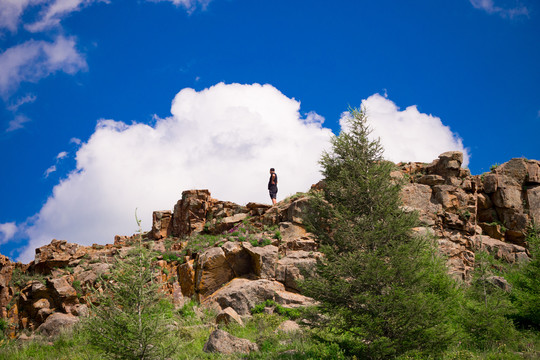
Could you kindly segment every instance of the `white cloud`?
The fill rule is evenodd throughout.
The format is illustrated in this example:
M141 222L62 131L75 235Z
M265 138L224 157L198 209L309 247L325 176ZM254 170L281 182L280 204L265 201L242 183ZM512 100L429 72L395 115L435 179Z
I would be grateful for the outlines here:
M11 222L7 223L1 223L0 226L0 244L6 243L7 242L12 239L15 234L17 231L17 227L15 223L14 222Z
M394 102L379 94L375 94L362 101L362 106L366 108L369 124L373 131L371 135L375 138L379 137L385 150L384 154L385 158L394 162L407 161L430 162L443 152L456 150L464 152L464 166L468 166L469 156L468 151L464 147L459 136L453 133L448 126L443 125L441 119L432 115L420 113L415 105L408 107L401 112ZM340 122L343 127L343 117Z
M68 152L64 151L63 151L59 153L56 158L58 160L64 159L66 156L67 158Z
M490 14L497 14L503 17L507 17L512 18L519 16L529 16L529 10L518 2L515 0L514 5L516 6L503 8L503 7L495 5L494 0L470 0L470 3L477 9L483 10Z
M72 143L77 144L75 145L79 145L83 142L78 138L72 137L74 138L71 138L69 142Z
M82 144L76 155L76 169L54 187L52 194L26 231L30 241L19 259L26 261L32 260L35 248L49 243L53 237L83 244L110 243L115 234L132 234L135 230L134 211L137 207L145 229L150 229L152 210L171 209L184 189L209 188L215 198L243 203L254 201L270 203L266 188L269 168L274 166L280 177L279 198L300 191L305 191L320 178L318 162L322 150L328 146L331 131L321 127L321 118L313 112L311 118L319 121L301 118L299 102L286 96L270 85L219 84L199 92L192 89L184 89L177 94L172 103L171 116L163 119L157 118L154 126L134 123L130 125L111 120L100 120L94 133L87 142Z
M14 33L17 31L18 25L20 21L21 16L25 9L29 6L43 1L41 0L0 0L0 29L7 29Z
M38 41L31 40L19 45L10 48L0 54L0 94L5 97L12 91L17 88L20 83L25 81L34 82L51 74L58 71L62 71L69 74L73 74L88 67L83 57L75 48L75 39L58 36L54 42Z
M18 98L16 101L8 106L7 109L13 112L15 112L23 105L28 103L32 103L38 98L33 94L28 94L23 97Z
M80 11L84 7L100 0L55 0L53 1L47 1L47 6L41 11L39 20L33 23L25 25L25 29L31 32L40 32L59 25L61 20L72 12Z
M49 178L48 177L51 173L56 172L57 169L55 165L50 166L45 172L44 175L45 178Z
M199 5L202 9L206 9L206 8L211 1L212 0L148 0L146 1L155 2L170 2L176 6L182 6L189 12L187 13L192 13Z
M23 128L25 123L30 122L29 118L23 115L17 115L14 119L10 121L8 127L5 131L6 132L11 132Z

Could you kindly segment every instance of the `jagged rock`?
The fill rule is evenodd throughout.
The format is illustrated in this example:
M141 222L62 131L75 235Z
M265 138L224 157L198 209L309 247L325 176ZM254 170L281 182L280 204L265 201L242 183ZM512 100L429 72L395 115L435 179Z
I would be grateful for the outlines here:
M293 308L302 307L312 306L316 304L313 299L303 295L284 290L276 291L274 300L279 304L285 307Z
M211 352L218 353L227 354L242 353L246 354L252 351L259 351L258 345L246 339L237 338L222 330L219 329L212 332L208 340L205 344L203 350L204 352L211 353Z
M216 324L220 324L221 323L225 324L236 323L242 326L244 325L242 320L238 313L232 308L231 307L227 307L219 312L219 313L216 317Z
M304 271L311 271L314 267L316 263L316 258L321 256L321 253L316 253L304 251L292 251L287 253L287 256L281 259L277 263L277 268L275 278L284 284L288 288L298 290L297 281L305 279L302 273Z
M224 243L221 248L223 249L225 256L227 262L234 275L233 277L239 277L253 272L253 266L251 256L247 250L238 242L227 241L229 242Z
M482 250L488 252L497 258L505 260L510 263L513 263L517 261L524 261L528 260L527 251L524 247L517 245L503 242L499 240L494 239L484 235L479 235L472 237L473 247L477 250Z
M287 220L293 223L303 224L306 214L309 208L309 197L303 197L298 199L291 203L287 210Z
M280 282L263 279L256 280L252 280L241 278L235 278L203 301L204 304L217 303L221 309L232 307L239 315L244 316L251 315L250 310L256 305L263 302L268 299L275 299L276 292L281 291L285 291L285 286Z
M255 247L250 244L246 242L242 244L246 250L251 256L253 268L255 275L261 278L266 279L271 279L275 277L276 265L278 258L278 247L273 245L269 245L262 247Z
M190 260L183 264L178 267L178 278L181 289L183 296L190 298L194 295L195 291L195 277L194 260Z
M153 239L159 239L166 238L172 231L171 226L172 228L172 213L169 209L164 211L153 211L152 228L150 234Z
M87 253L84 247L78 244L68 243L64 240L59 240L53 239L49 245L42 246L36 250L34 266L42 272L50 272L51 269L68 265L70 261L83 257Z
M530 210L529 211L530 216L533 218L536 224L540 224L540 186L535 186L527 189L527 202Z
M224 284L234 278L234 273L228 265L224 251L221 247L214 247L207 250L198 256L195 277L195 290L201 301L218 289Z
M79 318L75 316L70 314L59 313L55 313L48 316L45 322L38 327L37 331L47 336L54 336L59 334L62 329L68 328L72 326L79 321Z
M206 190L190 190L182 192L182 199L178 201L174 207L174 211L172 221L172 236L178 236L189 235L193 233L202 231L206 220L207 211L211 203L210 191Z
M247 210L248 208L251 216L260 216L264 214L267 210L271 208L271 205L256 203L251 202L246 205Z
M540 161L534 160L530 160L527 165L527 177L526 179L527 183L532 184L540 184Z

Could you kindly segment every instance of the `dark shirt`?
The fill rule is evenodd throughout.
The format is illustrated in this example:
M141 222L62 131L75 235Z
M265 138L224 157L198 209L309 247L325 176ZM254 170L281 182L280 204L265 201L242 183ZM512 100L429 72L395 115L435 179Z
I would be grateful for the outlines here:
M268 184L268 188L269 190L273 190L277 191L277 186L278 178L276 173L273 173L272 175L271 173ZM273 176L274 178L274 179L272 178Z

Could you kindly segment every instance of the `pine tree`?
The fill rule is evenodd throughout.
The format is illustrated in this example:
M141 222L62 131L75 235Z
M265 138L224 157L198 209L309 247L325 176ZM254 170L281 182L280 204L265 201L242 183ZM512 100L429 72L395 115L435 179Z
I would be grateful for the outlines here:
M400 196L401 184L391 178L390 173L395 169L395 165L383 159L383 148L378 140L371 140L365 112L351 108L345 130L332 139L332 150L324 153L320 161L324 178L324 191L312 197L309 225L320 239L321 249L325 256L317 265L315 276L306 278L302 285L304 292L320 302L320 310L327 316L321 317L321 325L347 339L348 351L363 358L375 359L392 357L411 351L434 353L444 350L451 340L449 324L456 289L434 247L428 239L413 235L411 229L419 224L417 214L402 210Z
M90 336L90 343L104 351L109 358L116 359L164 359L170 356L176 349L175 341L171 335L170 326L172 322L171 311L172 305L164 298L164 294L159 289L159 285L155 280L156 270L152 263L152 254L143 245L139 234L139 240L126 256L117 258L110 275L101 276L102 292L95 291L95 305L91 306L93 313L87 324Z

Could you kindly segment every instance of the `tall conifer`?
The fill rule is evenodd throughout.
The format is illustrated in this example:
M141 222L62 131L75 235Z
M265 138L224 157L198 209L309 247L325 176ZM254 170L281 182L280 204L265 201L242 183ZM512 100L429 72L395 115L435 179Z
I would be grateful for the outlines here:
M352 109L342 132L332 139L332 150L324 153L320 161L324 178L324 190L312 197L310 225L321 241L321 250L326 256L318 263L315 275L306 279L302 284L304 292L320 302L320 309L326 316L320 317L321 325L347 339L348 351L363 358L390 358L407 352L436 353L444 350L451 340L450 324L451 300L455 298L455 288L430 240L413 234L412 228L419 225L417 214L404 211L401 206L400 192L402 184L390 176L396 165L383 159L383 148L378 140L371 140L365 112Z

